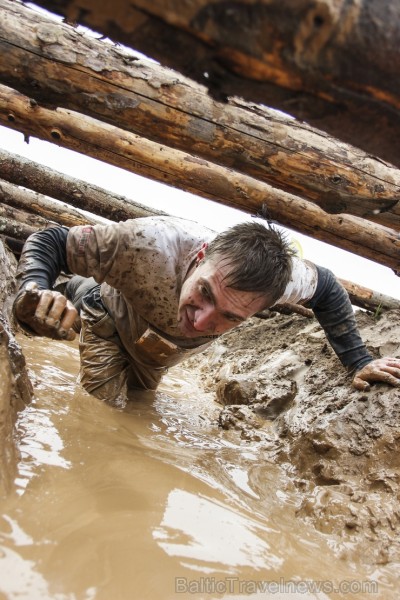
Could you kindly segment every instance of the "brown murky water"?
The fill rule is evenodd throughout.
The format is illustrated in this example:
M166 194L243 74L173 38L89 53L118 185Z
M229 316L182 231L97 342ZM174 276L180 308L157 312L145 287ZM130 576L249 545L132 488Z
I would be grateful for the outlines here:
M216 426L213 401L197 390L190 373L181 368L170 372L154 400L144 395L126 411L112 408L87 395L75 384L78 367L77 347L71 344L22 339L27 360L35 378L35 400L19 417L18 430L21 458L15 492L0 503L0 598L39 600L167 600L171 598L272 598L276 599L317 598L389 598L384 570L366 570L337 557L338 541L309 529L296 517L297 495L280 469L266 461L257 443L240 442Z

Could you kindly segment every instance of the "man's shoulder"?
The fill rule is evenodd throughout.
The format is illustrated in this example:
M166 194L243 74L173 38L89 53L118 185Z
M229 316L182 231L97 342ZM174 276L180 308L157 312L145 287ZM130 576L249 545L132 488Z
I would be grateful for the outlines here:
M135 228L142 231L148 235L154 235L158 237L161 235L168 237L175 237L199 239L207 241L215 237L216 232L205 226L194 221L174 216L153 216L135 219L131 221Z

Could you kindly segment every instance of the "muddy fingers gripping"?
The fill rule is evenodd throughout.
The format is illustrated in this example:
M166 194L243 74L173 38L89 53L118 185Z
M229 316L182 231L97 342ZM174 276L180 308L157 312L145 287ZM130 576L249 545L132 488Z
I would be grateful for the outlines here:
M388 357L384 357L373 361L368 364L355 374L352 384L355 388L361 391L367 391L370 387L371 383L376 382L386 383L396 387L400 386L400 359Z
M72 327L77 316L77 311L70 301L65 298L61 293L50 290L40 290L35 282L28 283L23 292L18 295L14 305L14 314L19 321L29 326L36 334L55 339L61 339L72 340L76 337Z

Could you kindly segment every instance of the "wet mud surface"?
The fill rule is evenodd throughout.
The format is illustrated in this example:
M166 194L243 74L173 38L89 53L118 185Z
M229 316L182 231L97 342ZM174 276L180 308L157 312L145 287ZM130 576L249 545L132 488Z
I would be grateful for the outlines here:
M195 366L202 373L205 388L211 390L216 387L216 399L221 405L219 420L221 427L236 434L243 440L257 440L270 461L282 467L298 492L297 517L322 533L335 536L336 557L369 565L397 565L400 561L400 486L400 390L386 385L375 385L367 392L354 391L350 385L351 379L334 354L317 322L298 315L288 316L275 314L271 319L246 324L239 330L226 334L224 340L202 357L204 364ZM359 310L357 317L362 336L373 356L400 356L400 310L391 310L377 318Z
M25 405L30 402L32 390L29 378L27 374L24 357L20 348L14 337L11 321L11 302L15 289L15 280L9 275L15 273L16 265L16 259L0 240L0 377L0 495L11 488L15 475L16 459L16 449L13 437L14 424L18 410L22 410Z

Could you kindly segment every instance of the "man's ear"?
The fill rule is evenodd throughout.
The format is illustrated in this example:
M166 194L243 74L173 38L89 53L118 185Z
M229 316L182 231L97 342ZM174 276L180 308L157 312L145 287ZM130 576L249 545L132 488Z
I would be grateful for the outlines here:
M196 262L197 264L202 260L205 258L206 253L206 249L208 246L208 244L204 242L201 248L197 254L196 258Z

